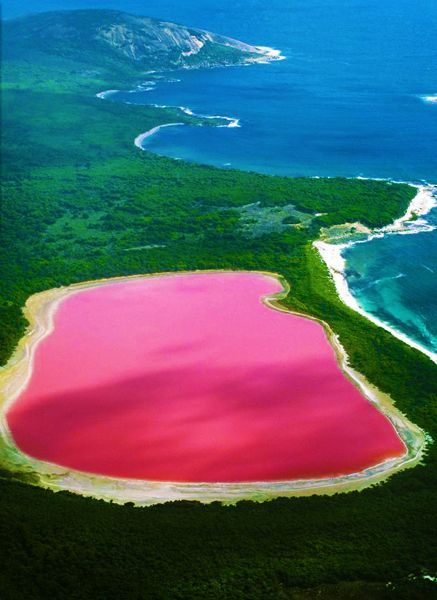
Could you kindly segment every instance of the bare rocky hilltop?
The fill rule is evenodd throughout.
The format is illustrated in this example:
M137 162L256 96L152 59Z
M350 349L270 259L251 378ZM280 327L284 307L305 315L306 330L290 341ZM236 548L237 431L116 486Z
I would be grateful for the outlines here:
M173 23L111 10L76 10L74 11L59 11L32 15L5 22L4 33L5 49L18 46L22 58L27 48L34 53L27 58L39 60L45 55L55 55L80 62L93 63L99 67L123 63L135 69L161 69L194 68L262 62L279 58L278 53L268 48L246 44L237 40L198 29L184 26ZM36 49L39 56L34 55Z

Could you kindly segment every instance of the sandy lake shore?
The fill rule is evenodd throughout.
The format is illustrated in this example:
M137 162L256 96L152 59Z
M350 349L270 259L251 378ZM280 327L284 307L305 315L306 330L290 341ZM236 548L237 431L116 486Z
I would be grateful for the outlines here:
M426 443L425 434L396 409L390 397L380 392L363 377L348 366L347 356L339 341L327 324L300 313L293 313L319 322L324 328L327 336L336 353L338 363L344 373L373 405L389 419L407 449L403 455L382 462L360 472L326 479L239 483L189 483L151 482L98 476L71 470L29 457L17 448L10 433L5 416L8 408L22 392L31 377L33 360L38 343L53 331L53 317L60 303L69 296L93 287L142 278L167 275L180 276L185 273L160 273L91 281L60 288L53 289L31 296L26 303L24 313L30 324L8 364L0 370L0 433L5 466L12 471L33 474L39 486L56 491L66 490L83 495L123 503L130 501L138 505L148 505L176 500L197 500L203 502L220 501L230 503L243 499L262 501L281 496L292 496L318 494L329 494L359 490L382 481L400 470L414 466L419 463L423 455ZM283 287L282 292L263 298L263 302L272 309L291 312L279 303L289 292L288 284L280 276L270 273L262 273L279 279ZM208 273L219 271L202 271Z

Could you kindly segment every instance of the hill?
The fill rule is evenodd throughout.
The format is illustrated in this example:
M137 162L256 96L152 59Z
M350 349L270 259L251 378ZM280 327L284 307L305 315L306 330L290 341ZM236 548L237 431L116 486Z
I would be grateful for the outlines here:
M247 44L234 39L205 31L172 23L110 10L77 10L73 11L58 11L32 15L4 22L4 50L6 58L26 58L39 62L45 58L54 57L87 62L98 68L111 66L126 67L139 71L220 66L240 64L270 60L275 58L268 49Z

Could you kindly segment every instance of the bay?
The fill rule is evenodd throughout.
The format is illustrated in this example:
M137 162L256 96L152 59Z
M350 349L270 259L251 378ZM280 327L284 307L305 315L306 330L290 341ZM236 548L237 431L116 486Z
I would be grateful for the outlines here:
M143 104L152 103L187 107L199 114L228 116L239 119L240 128L211 128L185 127L164 129L147 141L147 148L159 154L226 168L230 167L291 176L362 176L437 183L437 103L426 102L425 96L437 94L437 3L432 0L302 0L187 0L183 3L172 0L74 0L62 2L55 0L17 2L13 0L3 0L4 17L9 18L30 12L63 8L113 8L175 21L235 37L251 43L279 48L288 59L268 65L180 72L173 76L180 81L163 81L151 91L121 95L118 99ZM351 291L365 309L432 351L436 350L437 231L410 235L390 235L348 248L345 254ZM429 223L437 225L436 210L427 217Z

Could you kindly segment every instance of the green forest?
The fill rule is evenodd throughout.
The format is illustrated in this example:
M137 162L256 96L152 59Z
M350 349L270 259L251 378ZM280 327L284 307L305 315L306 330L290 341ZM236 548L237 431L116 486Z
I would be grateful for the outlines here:
M31 63L23 53L10 48L5 52L3 78L2 185L0 270L0 364L6 364L27 325L21 311L29 295L50 288L92 279L131 274L200 269L239 269L272 271L281 274L291 286L285 305L327 321L349 354L351 365L394 399L398 408L435 439L437 435L435 366L429 359L346 307L338 298L326 267L312 246L322 227L358 221L372 228L386 225L404 213L416 189L406 185L377 181L275 177L184 163L139 150L132 142L138 134L160 124L177 121L189 126L214 126L214 122L189 116L173 109L128 105L95 97L97 92L114 87L129 89L139 82L131 70L119 65L94 69L90 51L88 64L35 52ZM32 486L30 477L10 472L0 459L0 596L5 600L37 598L174 599L405 598L431 598L436 586L429 578L437 575L436 550L437 450L430 443L425 464L392 477L388 482L358 493L276 500L261 504L245 501L233 506L180 502L146 508L119 506L66 493L54 493Z

